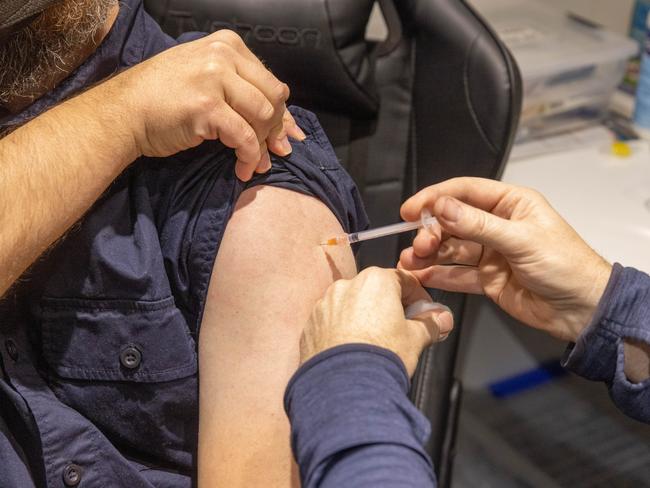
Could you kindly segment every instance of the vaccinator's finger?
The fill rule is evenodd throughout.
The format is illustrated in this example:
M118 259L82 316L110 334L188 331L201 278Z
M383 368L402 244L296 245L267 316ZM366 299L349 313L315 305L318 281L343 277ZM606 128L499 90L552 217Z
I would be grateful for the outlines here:
M435 202L433 212L444 229L455 237L475 242L488 247L506 256L519 253L530 246L529 238L521 221L513 221L499 217L491 213L467 204L453 197L443 196Z
M468 177L460 177L451 179L425 188L407 200L401 207L401 217L408 221L414 221L418 219L423 208L433 209L436 202L443 196L450 196L483 210L490 211L515 187L505 183L488 179Z
M438 250L435 264L454 264L474 266L478 265L483 253L483 245L471 241L454 238L449 238L442 243Z
M437 254L435 253L425 258L421 258L415 254L413 247L410 247L405 249L400 253L399 268L407 270L418 270L426 268L435 264L437 264Z
M468 266L453 266L435 265L425 269L411 271L416 277L422 285L428 288L435 288L453 292L457 292L477 294L484 294L483 288L480 281L479 272L477 268Z
M437 252L441 242L441 236L440 227L438 225L431 230L422 228L418 230L417 234L413 242L413 248L415 255L421 258L426 258L432 256Z

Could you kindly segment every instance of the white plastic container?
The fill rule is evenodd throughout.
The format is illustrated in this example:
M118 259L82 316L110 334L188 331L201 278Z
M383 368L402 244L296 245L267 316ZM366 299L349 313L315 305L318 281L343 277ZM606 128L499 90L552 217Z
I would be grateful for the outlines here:
M522 74L524 89L522 113L518 138L522 139L568 130L602 118L610 98L624 76L627 60L639 52L637 43L625 37L585 23L534 0L473 0L472 3L506 44L516 59Z
M646 35L640 65L639 76L636 94L636 99L634 116L634 120L637 130L642 133L645 138L650 137L650 11L646 19Z

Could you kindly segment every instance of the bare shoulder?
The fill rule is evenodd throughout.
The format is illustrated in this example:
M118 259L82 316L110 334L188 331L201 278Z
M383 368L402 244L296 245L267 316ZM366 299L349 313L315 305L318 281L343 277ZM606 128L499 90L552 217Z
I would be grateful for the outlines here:
M218 267L241 274L250 274L252 279L270 273L277 279L294 281L307 280L318 289L323 291L333 280L353 277L356 273L356 266L350 247L324 247L319 244L328 238L344 232L336 218L322 202L310 196L280 188L260 186L248 190L241 195L227 229L217 260ZM217 288L211 286L211 292L217 292ZM230 276L220 276L230 281Z
M314 305L333 281L354 276L356 272L354 257L349 247L327 249L320 245L322 241L343 231L337 219L323 203L312 197L284 189L262 186L247 190L241 195L226 230L213 271L199 340L200 403L199 479L225 486L253 486L284 487L295 486L296 474L289 442L289 424L283 409L283 397L286 384L298 365L300 335Z

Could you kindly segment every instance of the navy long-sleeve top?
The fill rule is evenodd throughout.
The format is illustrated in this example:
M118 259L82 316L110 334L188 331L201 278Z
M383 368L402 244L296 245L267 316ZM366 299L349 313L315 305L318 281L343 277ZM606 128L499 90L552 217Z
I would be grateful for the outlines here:
M607 286L589 326L584 330L575 344L570 344L562 364L569 370L590 380L601 381L607 384L611 398L621 411L630 417L645 423L650 423L650 378L638 383L631 382L625 375L624 341L628 339L650 345L650 275L635 269L615 264Z
M349 486L362 487L412 487L435 486L433 467L423 447L429 434L429 423L407 398L409 380L400 358L387 350L364 344L350 344L325 351L305 363L296 373L288 385L285 397L285 408L292 424L292 447L300 468L304 488ZM637 270L616 264L602 298L591 322L575 344L570 345L563 363L566 368L588 379L605 382L616 405L627 415L643 422L650 422L650 378L640 383L632 383L625 377L623 341L628 338L650 344L650 276Z
M435 486L432 464L423 447L430 433L429 423L407 398L409 379L402 361L390 351L366 344L348 344L331 349L316 356L303 365L289 383L285 397L285 408L291 420L292 447L299 466L303 488L352 486L357 487L416 487Z

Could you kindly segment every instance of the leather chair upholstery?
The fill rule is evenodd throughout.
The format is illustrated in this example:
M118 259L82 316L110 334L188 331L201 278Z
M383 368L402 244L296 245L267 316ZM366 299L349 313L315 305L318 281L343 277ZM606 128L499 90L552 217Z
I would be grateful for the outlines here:
M390 31L386 42L367 42L364 33L375 0L145 0L146 7L167 33L175 37L187 31L214 31L225 27L239 32L252 50L292 89L291 101L317 113L340 158L360 186L373 227L398 222L401 201L425 186L456 176L500 177L514 137L521 105L521 81L514 59L478 14L462 0L378 0ZM440 486L449 486L460 387L454 376L459 331L443 343L430 348L423 355L413 381L411 398L432 422L432 434L428 450L435 464ZM395 237L365 243L359 256L360 266L393 266L406 239ZM461 330L465 296L433 290L433 298L450 305Z

